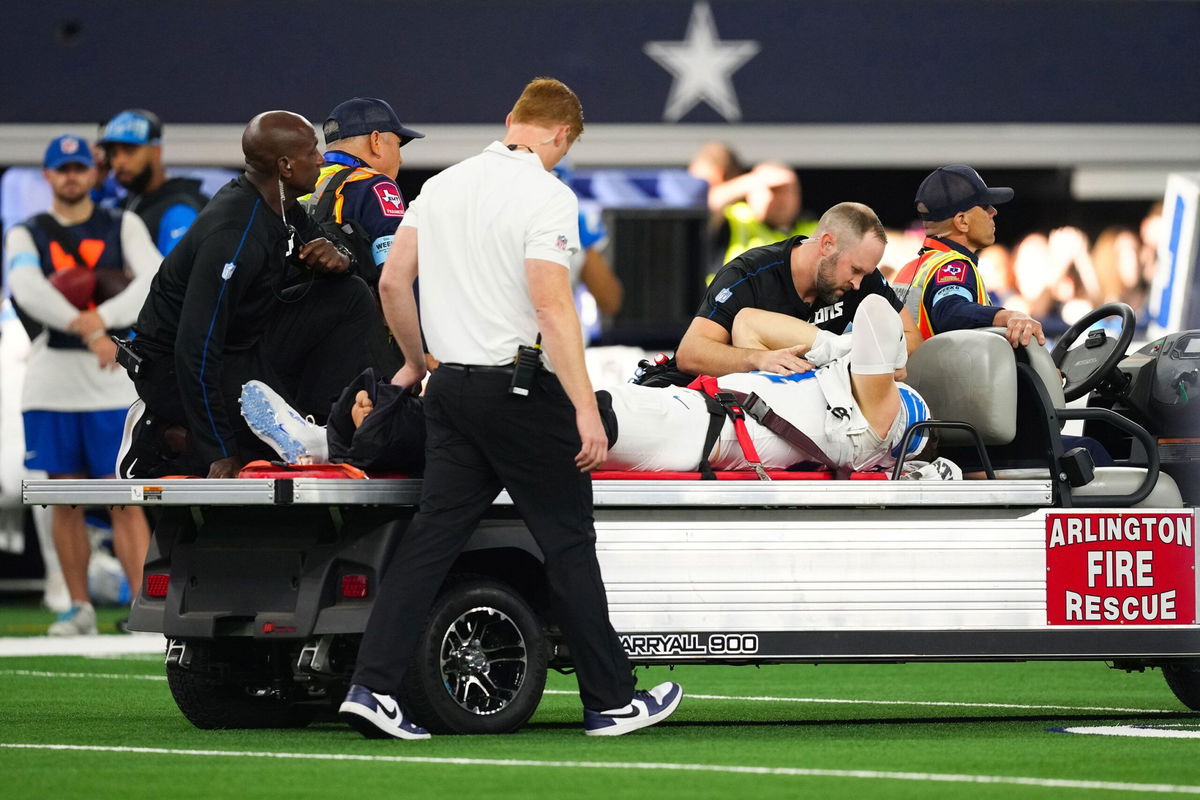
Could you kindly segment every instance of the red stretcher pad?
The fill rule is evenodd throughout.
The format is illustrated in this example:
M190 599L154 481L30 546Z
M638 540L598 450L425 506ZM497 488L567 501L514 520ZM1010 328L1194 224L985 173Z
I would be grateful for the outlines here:
M285 479L302 477L307 478L408 478L413 476L401 474L376 474L368 475L358 468L345 464L282 465L265 461L255 461L246 465L239 473L239 478L258 478ZM605 481L634 480L687 481L702 480L699 471L651 471L599 470L592 473L592 479ZM833 473L824 470L807 471L766 470L772 480L787 481L823 481L833 479ZM739 471L714 471L715 479L726 481L759 481L757 473L749 470ZM850 475L850 480L886 480L889 476L884 472L855 472Z

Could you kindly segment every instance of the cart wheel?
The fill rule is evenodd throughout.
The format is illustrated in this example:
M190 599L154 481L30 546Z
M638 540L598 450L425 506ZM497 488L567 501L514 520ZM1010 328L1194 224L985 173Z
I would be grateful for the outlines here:
M1165 664L1162 668L1166 682L1178 700L1193 711L1200 711L1200 661L1193 660Z
M526 602L513 588L492 579L471 577L452 580L437 598L403 686L404 699L415 720L433 732L466 734L503 733L515 731L532 716L544 691L548 658L547 640L542 622Z
M318 709L315 705L299 705L273 687L278 684L271 654L249 643L238 645L208 641L189 641L190 663L186 669L176 664L167 664L168 685L179 709L192 724L201 729L248 729L304 727L312 721Z

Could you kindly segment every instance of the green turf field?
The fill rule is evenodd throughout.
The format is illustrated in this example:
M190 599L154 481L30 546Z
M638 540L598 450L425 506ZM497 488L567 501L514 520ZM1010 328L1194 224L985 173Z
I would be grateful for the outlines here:
M1193 738L1131 738L1054 732L1063 727L1155 725L1175 731L1195 731L1200 717L1185 713L1157 672L1129 675L1094 664L1053 664L719 667L643 670L642 687L673 676L688 693L674 718L657 727L610 740L583 737L573 679L552 674L550 692L530 724L514 736L438 737L426 742L368 741L335 722L292 731L199 731L186 722L171 701L159 655L104 656L0 657L0 798L119 798L158 795L174 798L382 798L435 797L704 798L1111 797L1200 792L1199 742ZM29 634L36 611L0 609L0 635Z

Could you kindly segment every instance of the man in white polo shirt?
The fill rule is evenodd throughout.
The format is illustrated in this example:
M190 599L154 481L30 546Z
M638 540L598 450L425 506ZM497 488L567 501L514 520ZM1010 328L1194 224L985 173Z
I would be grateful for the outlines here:
M583 131L582 111L576 94L556 79L535 79L525 89L506 120L506 139L428 180L404 217L381 276L380 288L385 314L406 359L392 382L408 386L423 378L424 363L413 288L419 262L421 321L430 352L441 364L431 377L426 393L427 452L420 510L388 563L359 653L352 686L340 710L343 718L367 737L426 738L429 734L401 711L395 699L436 594L455 558L500 490L507 490L543 553L549 595L575 663L588 735L618 735L660 721L674 711L683 693L673 682L637 693L629 661L609 621L605 591L596 556L589 471L604 463L607 439L584 364L581 333L570 290L568 260L578 248L578 206L572 191L549 173Z

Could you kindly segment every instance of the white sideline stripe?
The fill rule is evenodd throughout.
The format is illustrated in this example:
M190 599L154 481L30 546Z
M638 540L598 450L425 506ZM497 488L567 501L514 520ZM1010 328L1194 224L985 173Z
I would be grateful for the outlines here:
M1066 733L1141 738L1200 738L1200 730L1190 729L1175 729L1157 726L1152 727L1134 726L1080 726L1061 729Z
M1087 711L1134 713L1174 713L1178 710L1092 706L1041 705L939 701L874 700L866 699L818 698L796 698L761 696L733 696L687 693L686 698L727 701L756 702L874 705L922 706L1013 709L1028 710ZM42 671L13 669L9 670L0 669L0 675L9 675L31 677L99 679L127 679L165 681L167 677L159 675ZM544 690L545 695L577 695L577 692L562 690Z
M165 639L161 636L139 635L93 635L89 636L59 637L41 636L0 638L0 656L83 656L140 653L165 653Z
M203 750L139 747L47 744L0 743L0 748L36 750L101 752L138 754L310 760L513 767L573 768L722 773L800 777L818 777L982 784L999 784L1059 788L1167 793L1200 794L1200 786L1039 778L1015 776L829 769L676 763L571 761L404 756L384 756L352 754Z
M923 706L942 707L985 708L1027 710L1086 711L1135 713L1177 713L1180 709L1127 708L1121 707L1050 705L970 702L861 699L790 697L756 696L733 696L689 693L685 692L685 698L728 701L779 703L815 703L865 705ZM562 690L546 690L543 694L576 695L577 692Z
M119 674L103 673L69 672L59 672L13 669L9 670L0 670L0 675L8 675L30 677L61 678L106 679L126 679L160 681L167 681L166 676L160 675Z

